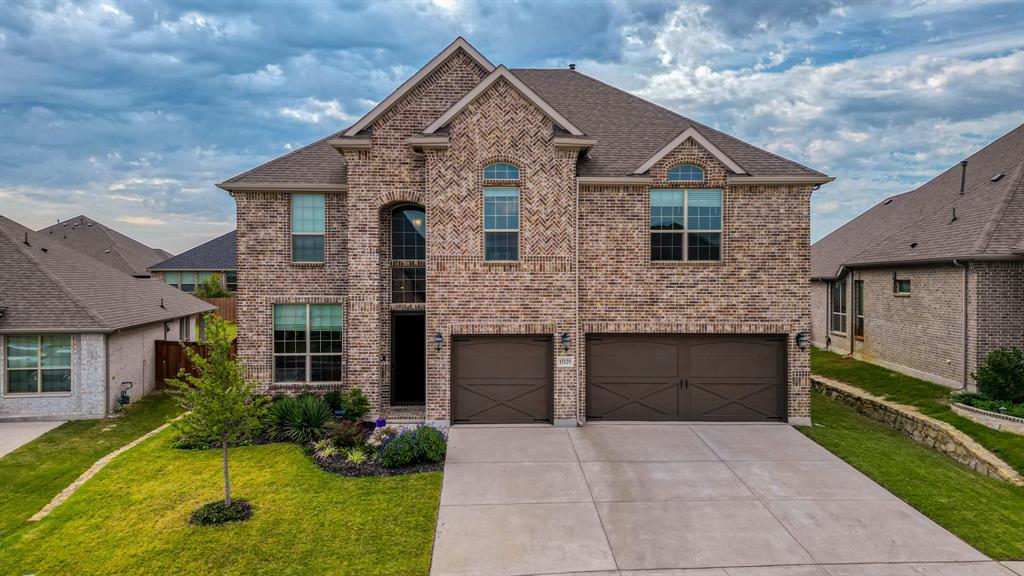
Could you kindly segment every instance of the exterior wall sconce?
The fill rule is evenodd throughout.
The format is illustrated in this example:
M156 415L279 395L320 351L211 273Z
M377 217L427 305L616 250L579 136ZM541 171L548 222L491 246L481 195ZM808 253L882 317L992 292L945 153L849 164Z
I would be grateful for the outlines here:
M563 332L560 337L560 340L562 344L564 352L568 352L569 351L571 340L570 334Z
M809 335L805 332L799 332L795 337L795 341L797 345L800 350L808 350L810 341Z
M442 347L444 340L443 335L439 332L434 335L433 341L434 339L435 347L436 351L440 351Z

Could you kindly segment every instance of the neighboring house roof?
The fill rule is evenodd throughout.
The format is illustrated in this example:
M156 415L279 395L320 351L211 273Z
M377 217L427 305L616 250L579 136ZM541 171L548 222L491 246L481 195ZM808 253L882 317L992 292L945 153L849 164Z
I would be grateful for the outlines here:
M206 242L189 250L150 267L150 271L197 270L202 271L236 270L237 240L236 230Z
M213 306L164 283L148 278L137 278L73 250L50 235L32 231L0 215L0 267L4 272L0 277L0 289L6 309L0 320L0 332L39 331L84 332L104 332L181 317L213 310Z
M811 278L835 278L843 267L941 261L1016 258L1024 251L1024 124L967 158L965 193L960 195L961 165L955 165L917 189L886 199L814 244L811 253Z
M331 134L318 141L231 178L219 185L226 189L258 188L264 184L273 189L287 189L284 185L299 189L343 189L346 183L345 162L330 144L366 137L371 134L373 120L426 77L430 72L457 51L462 49L489 73L481 83L484 87L502 76L542 108L568 134L596 140L589 152L580 158L578 169L580 177L624 177L636 174L638 167L647 166L670 143L690 128L712 146L734 173L745 177L766 179L779 178L804 179L811 183L823 183L831 179L821 173L720 132L646 100L573 70L565 69L508 69L502 66L496 68L460 37L352 127ZM472 92L428 128L427 133L442 132L442 126L475 96Z
M147 268L172 256L172 254L161 249L151 248L83 214L42 229L38 231L59 241L78 252L84 254L128 274L136 276L148 276Z

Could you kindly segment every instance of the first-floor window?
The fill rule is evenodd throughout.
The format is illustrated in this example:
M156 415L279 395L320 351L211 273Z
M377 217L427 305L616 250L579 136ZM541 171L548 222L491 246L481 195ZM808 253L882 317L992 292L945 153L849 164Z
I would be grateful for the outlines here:
M226 271L224 281L226 290L233 292L237 292L237 271Z
M894 292L897 294L911 294L911 280L907 279L894 279Z
M854 310L855 314L854 325L854 337L863 341L864 335L864 283L861 279L854 282Z
M274 304L274 381L279 383L292 382L337 382L341 380L342 370L342 346L343 314L341 304Z
M180 288L182 291L190 293L194 291L196 287L196 272L180 272Z
M847 310L846 289L846 279L832 282L831 323L831 330L835 332L846 333Z
M58 335L11 335L6 338L6 363L7 385L6 389L8 393L28 393L71 392L71 336L64 334Z

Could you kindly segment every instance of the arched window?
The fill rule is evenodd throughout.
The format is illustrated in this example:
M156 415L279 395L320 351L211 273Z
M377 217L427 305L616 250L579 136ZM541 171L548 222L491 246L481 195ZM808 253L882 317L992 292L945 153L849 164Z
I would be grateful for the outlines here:
M513 164L501 162L497 163L493 163L485 167L484 172L484 180L520 180L519 168Z
M668 181L676 181L699 182L704 181L704 172L702 168L691 164L683 164L670 169L668 173Z

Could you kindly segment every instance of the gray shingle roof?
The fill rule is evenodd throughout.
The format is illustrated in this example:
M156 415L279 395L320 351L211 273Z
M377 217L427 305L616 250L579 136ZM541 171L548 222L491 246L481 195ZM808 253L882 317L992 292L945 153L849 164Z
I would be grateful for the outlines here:
M1024 251L1024 161L1024 123L968 158L965 194L960 196L961 165L955 165L921 187L885 200L812 245L811 272L813 278L831 278L836 276L842 266L864 266L890 263L1012 257Z
M131 275L142 276L148 275L147 268L168 258L173 255L163 250L151 248L83 214L42 229L38 232L64 243L67 247Z
M152 278L137 278L73 250L49 235L31 231L10 219L0 216L0 267L4 272L0 277L0 298L6 309L0 320L0 332L39 330L76 332L93 331L107 331L161 321L213 310L213 306Z
M683 131L692 126L752 176L825 176L819 172L761 149L622 90L575 71L564 69L511 69L512 73L589 137L599 140L588 156L579 163L579 176L627 176ZM297 184L345 184L345 161L326 141L342 136L343 130L227 180L224 184L252 183Z
M237 240L236 230L228 233L204 243L178 255L150 267L150 271L175 270L236 270Z

